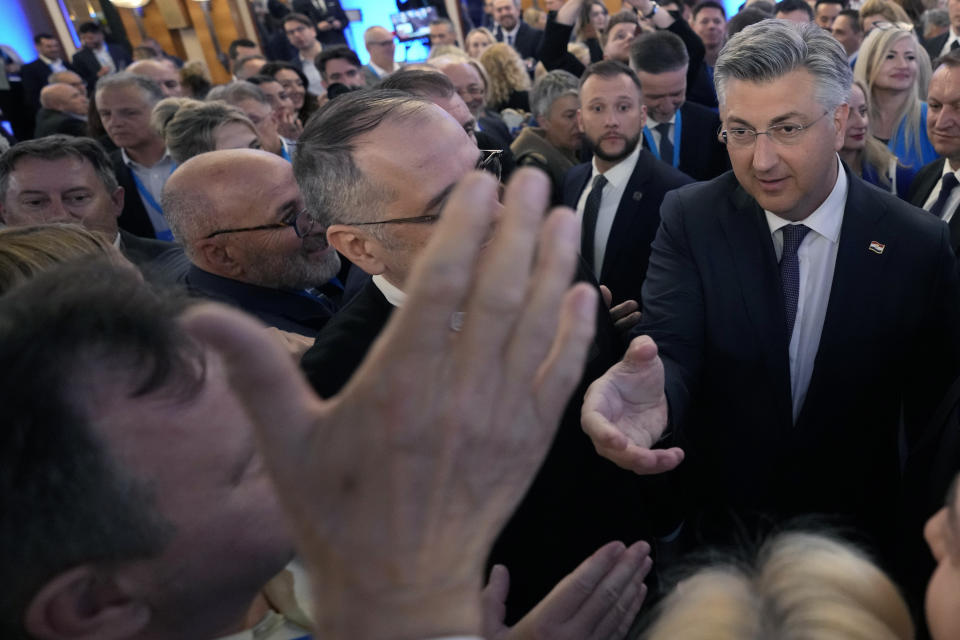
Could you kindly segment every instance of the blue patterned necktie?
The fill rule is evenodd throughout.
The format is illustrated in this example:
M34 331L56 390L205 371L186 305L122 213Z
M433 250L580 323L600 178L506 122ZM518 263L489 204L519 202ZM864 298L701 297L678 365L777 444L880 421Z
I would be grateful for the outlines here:
M804 238L810 229L803 224L785 226L781 229L783 236L783 249L780 264L780 273L782 282L788 333L791 337L795 321L799 295L799 262L797 252Z

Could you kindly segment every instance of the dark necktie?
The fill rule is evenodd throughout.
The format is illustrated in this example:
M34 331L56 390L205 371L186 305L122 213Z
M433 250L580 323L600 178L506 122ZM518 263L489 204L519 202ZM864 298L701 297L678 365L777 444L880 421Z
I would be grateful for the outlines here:
M507 34L507 44L512 47L514 43L513 41L514 37L512 34Z
M788 336L792 335L797 309L799 294L799 262L797 253L805 235L811 230L803 224L782 226L783 242L783 249L780 264L780 272L783 290L787 324Z
M655 126L655 128L660 135L659 150L660 159L665 162L672 165L673 161L674 146L669 137L671 123L661 123Z
M953 41L950 47L951 52L959 47L960 47L960 41L956 40L954 41Z
M592 187L585 204L582 223L581 246L581 255L590 267L594 269L594 247L596 227L603 190L608 181L601 173L594 178Z
M497 42L503 42L504 40L504 35L503 31L501 27L498 27L496 31L495 38Z
M931 213L939 218L943 218L944 208L954 188L960 184L955 174L953 172L943 175L941 185L941 189L937 199L930 209Z

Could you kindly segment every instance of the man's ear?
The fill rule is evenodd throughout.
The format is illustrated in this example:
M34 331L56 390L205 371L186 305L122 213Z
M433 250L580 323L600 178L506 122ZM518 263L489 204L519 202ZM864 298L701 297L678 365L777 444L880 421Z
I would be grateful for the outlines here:
M125 191L123 187L119 186L110 195L110 199L115 209L115 217L119 218L122 213L125 200Z
M836 128L835 143L835 150L838 151L843 148L847 122L849 113L849 104L845 103L837 107L834 116L834 123Z
M27 606L23 619L24 628L29 636L42 640L123 640L137 635L148 625L150 618L150 609L148 605L125 592L112 577L90 565L83 565L61 573L45 583L33 597Z
M382 252L382 245L372 237L362 232L358 232L356 228L349 225L333 224L327 230L327 242L351 262L370 275L379 275L385 271L385 265L379 256Z
M199 241L194 251L196 265L219 276L241 280L246 270L234 257L227 246L223 246L216 237Z

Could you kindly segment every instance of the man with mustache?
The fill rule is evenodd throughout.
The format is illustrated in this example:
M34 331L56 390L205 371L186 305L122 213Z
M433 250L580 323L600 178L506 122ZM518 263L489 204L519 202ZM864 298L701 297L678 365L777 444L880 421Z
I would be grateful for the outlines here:
M605 59L588 67L580 81L581 106L578 115L582 131L594 149L594 161L576 166L566 175L563 190L564 203L575 209L582 222L581 254L600 282L612 291L614 304L630 299L641 302L641 289L649 260L650 248L660 222L659 208L666 192L693 181L689 177L665 163L659 162L653 154L638 144L646 119L646 108L642 102L640 81L632 70L620 62Z

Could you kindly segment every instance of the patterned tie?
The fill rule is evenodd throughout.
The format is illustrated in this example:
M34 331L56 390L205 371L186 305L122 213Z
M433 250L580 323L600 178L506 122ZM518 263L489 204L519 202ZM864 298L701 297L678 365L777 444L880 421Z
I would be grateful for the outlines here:
M507 37L507 41L508 45L512 47L514 44L514 37L512 34L508 34Z
M931 213L939 218L943 218L944 208L954 188L960 184L955 174L953 172L943 175L941 185L941 189L937 199L930 209Z
M674 145L670 140L669 135L672 123L661 123L655 126L655 130L660 134L659 149L660 160L672 165L674 152Z
M795 323L799 294L799 262L797 252L804 238L810 229L803 224L789 225L782 228L783 240L783 249L780 264L780 273L782 282L787 323L788 335L792 335L793 328Z
M593 183L591 191L587 198L583 213L581 243L581 255L591 268L595 268L594 259L594 247L596 227L603 190L608 181L601 173L595 177Z

